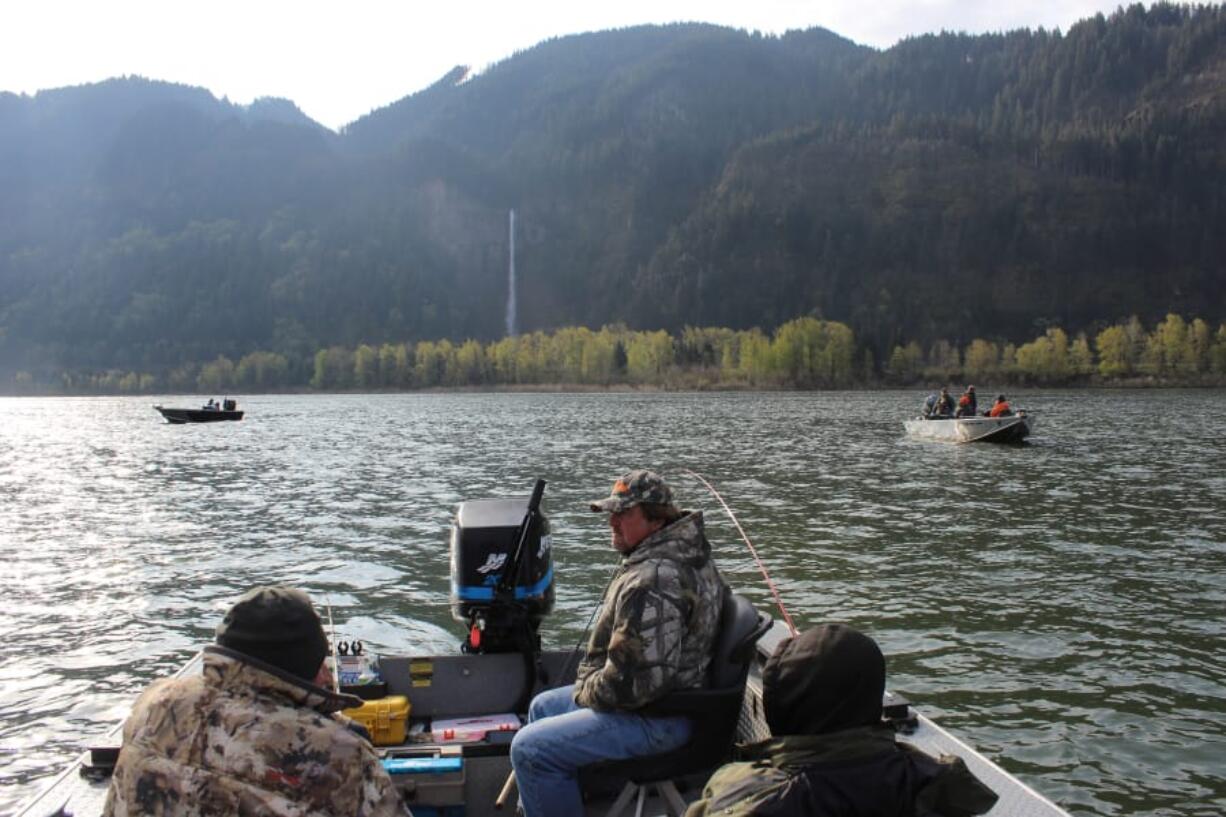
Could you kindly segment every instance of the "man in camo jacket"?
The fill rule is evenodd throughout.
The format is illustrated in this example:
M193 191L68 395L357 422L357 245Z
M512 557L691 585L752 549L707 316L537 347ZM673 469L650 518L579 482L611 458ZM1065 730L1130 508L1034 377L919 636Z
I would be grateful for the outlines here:
M510 752L526 817L572 817L583 812L577 771L590 763L661 753L680 747L690 738L692 724L686 717L651 717L642 710L672 691L704 686L719 625L725 586L711 558L701 512L683 513L675 506L670 488L657 473L637 469L617 480L608 498L590 503L593 511L609 513L613 547L623 556L618 570L607 591L575 684L541 693L531 703L528 723L516 736Z
M204 648L202 675L157 681L139 698L124 727L122 747L103 815L270 815L274 817L309 815L360 815L364 817L401 817L408 814L371 744L338 710L360 705L359 699L330 692L326 638L308 595L288 587L260 587L240 597L217 629L216 644Z

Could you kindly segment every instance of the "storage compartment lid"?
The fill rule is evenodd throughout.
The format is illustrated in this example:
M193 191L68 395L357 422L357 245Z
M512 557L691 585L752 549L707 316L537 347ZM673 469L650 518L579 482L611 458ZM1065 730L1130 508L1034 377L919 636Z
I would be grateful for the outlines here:
M381 761L383 768L390 774L434 774L453 773L461 771L463 766L463 759L459 757L421 757L419 758L389 758Z

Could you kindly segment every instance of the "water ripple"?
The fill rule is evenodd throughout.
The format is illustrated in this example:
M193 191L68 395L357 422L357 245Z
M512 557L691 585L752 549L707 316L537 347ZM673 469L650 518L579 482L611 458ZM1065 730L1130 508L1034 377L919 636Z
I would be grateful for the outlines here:
M957 447L909 441L899 424L919 403L915 393L675 395L424 395L252 397L242 424L169 427L140 399L0 399L0 576L6 588L0 668L0 810L9 811L83 746L103 739L149 680L173 671L206 641L235 595L260 582L292 582L331 604L342 637L364 639L374 650L450 652L461 638L447 606L447 530L454 504L466 498L526 493L537 476L550 480L545 503L555 532L559 600L544 637L552 646L573 646L612 567L607 533L583 501L604 495L614 474L648 464L672 476L683 505L705 509L722 571L759 605L771 604L756 568L714 501L680 470L689 467L718 485L757 544L798 624L845 620L875 635L890 658L890 683L977 747L1077 814L1214 816L1226 811L1226 785L1220 772L1226 714L1226 630L1222 622L1226 568L1226 441L1212 433L1226 418L1221 392L1068 392L1019 394L1017 402L1039 408L1040 432L1025 448Z

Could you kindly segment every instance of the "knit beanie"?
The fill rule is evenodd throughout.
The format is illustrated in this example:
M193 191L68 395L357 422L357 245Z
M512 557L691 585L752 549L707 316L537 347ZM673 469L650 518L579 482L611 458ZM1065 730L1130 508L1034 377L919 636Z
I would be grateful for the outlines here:
M880 723L882 715L882 699L885 686L885 660L877 644L869 637L845 625L830 624L814 627L782 642L764 666L762 677L764 714L773 735L821 734Z
M230 609L216 631L216 642L220 645L272 665L307 681L313 681L328 651L328 643L319 618L308 595L301 590L283 586L266 586L247 591Z

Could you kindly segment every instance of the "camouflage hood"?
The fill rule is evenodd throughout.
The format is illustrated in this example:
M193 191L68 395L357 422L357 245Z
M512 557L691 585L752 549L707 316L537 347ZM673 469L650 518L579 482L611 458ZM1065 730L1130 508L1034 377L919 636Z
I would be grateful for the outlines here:
M706 538L702 511L687 513L673 523L651 534L636 546L623 560L624 566L642 563L650 560L665 559L678 562L691 568L700 568L711 559L711 548Z
M286 705L309 708L325 715L360 706L363 702L355 696L337 693L307 682L274 666L222 646L210 645L203 649L203 676L207 685L216 687L227 695L252 697L265 696L284 699Z

